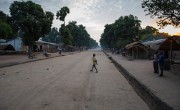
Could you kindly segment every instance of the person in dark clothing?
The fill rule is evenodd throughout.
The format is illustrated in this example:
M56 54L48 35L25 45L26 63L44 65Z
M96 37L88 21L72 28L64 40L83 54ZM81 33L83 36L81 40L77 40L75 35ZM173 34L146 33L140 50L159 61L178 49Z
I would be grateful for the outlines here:
M159 73L158 64L158 52L155 52L154 55L153 68L154 66L154 73L158 73L157 74Z
M48 57L48 55L47 50L44 50L43 53L44 56L47 57Z
M164 57L163 52L161 52L159 57L158 64L159 62L160 72L159 76L163 76L164 64Z
M60 56L62 52L62 49L58 47L59 53Z

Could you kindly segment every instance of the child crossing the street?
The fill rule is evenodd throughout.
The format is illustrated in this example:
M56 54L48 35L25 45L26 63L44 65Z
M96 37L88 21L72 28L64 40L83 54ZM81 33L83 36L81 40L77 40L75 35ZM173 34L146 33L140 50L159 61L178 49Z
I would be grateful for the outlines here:
M98 73L98 71L96 67L97 63L97 58L96 60L95 54L93 54L92 61L93 63L91 71L93 71L94 67L96 71L96 73Z

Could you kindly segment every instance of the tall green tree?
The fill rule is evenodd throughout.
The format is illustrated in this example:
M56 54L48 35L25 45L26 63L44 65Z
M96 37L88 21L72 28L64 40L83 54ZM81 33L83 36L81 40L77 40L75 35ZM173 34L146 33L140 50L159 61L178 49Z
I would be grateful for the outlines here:
M44 12L41 6L31 1L26 1L28 2L22 1L14 1L10 6L10 12L12 20L12 24L16 26L18 31L19 30L20 30L24 32L24 35L22 39L24 44L30 46L28 47L32 47L35 42L35 41L39 39L39 37L43 37L45 34L49 33L51 26L52 22L53 14L49 12Z
M141 29L140 22L141 22L136 16L130 15L128 16L122 16L112 24L109 24L105 25L105 28L103 34L101 35L100 44L101 42L101 47L106 48L119 48L123 47L128 44L132 42L133 42L134 38L135 38L140 35L139 34Z
M79 47L80 45L80 37L78 31L79 27L78 29L77 22L76 21L72 21L68 23L66 27L69 29L71 36L72 34L73 40L72 41L72 45Z
M151 26L146 26L145 28L141 29L139 37L140 37L140 40L142 40L149 36L157 36L155 35L159 33L158 29L155 28Z
M62 39L57 29L58 28L53 27L48 35L47 35L43 38L42 39L42 40L47 42L58 43L56 44L62 43Z
M75 21L70 21L72 22L68 22L70 23L65 26L69 29L71 36L72 34L73 39L72 42L73 46L80 47L84 47L93 48L98 46L98 43L93 39L92 39L86 30L85 26L81 25L77 25L77 22Z
M2 11L0 11L0 39L6 39L6 40L11 38L15 35L13 35L13 31L12 27L10 23L10 17Z
M112 31L113 25L114 24L106 24L105 27L104 32L102 33L100 41L102 49L103 48L113 48L111 47L112 41L113 36L114 38L114 31Z
M142 28L142 32L146 34L151 34L159 32L157 31L159 30L151 26L146 26L143 30Z
M45 15L42 21L42 35L49 34L47 33L51 31L51 28L52 22L54 18L54 14L52 12L48 11L47 12L46 10Z
M65 6L66 7L62 7L59 11L57 11L56 15L57 19L61 20L59 21L64 21L64 26L65 24L65 17L68 16L66 15L70 13L70 12L69 8Z
M78 47L90 47L88 48L94 47L98 45L96 41L92 39L88 33L83 25L79 25L75 24L78 22L74 21L69 22L66 26L65 23L65 18L68 13L70 13L70 11L68 7L62 7L61 10L57 11L56 15L57 19L61 20L59 21L64 21L64 24L62 24L59 30L60 34L62 37L63 41L65 45L72 45Z
M4 13L4 12L0 10L0 18L2 22L8 22L9 16Z
M65 25L65 18L68 13L70 13L70 11L68 7L63 7L58 11L57 11L56 15L57 19L61 20L59 21L64 21L64 25L63 23L59 29L60 34L62 37L63 43L64 41L64 45L72 45L72 40L73 38L70 32L69 27L68 29Z
M69 27L68 29L65 25L64 27L64 24L62 24L60 29L59 30L61 37L62 35L62 40L65 46L66 45L72 45L72 42L73 38L70 32Z
M5 22L3 22L0 18L0 39L6 39L6 40L11 38L13 35L13 31L10 25Z
M142 8L144 8L144 11L148 13L145 15L150 15L152 17L157 16L159 19L160 20L156 23L161 27L163 27L167 25L172 25L176 27L180 27L180 1L178 0L143 0L142 3Z

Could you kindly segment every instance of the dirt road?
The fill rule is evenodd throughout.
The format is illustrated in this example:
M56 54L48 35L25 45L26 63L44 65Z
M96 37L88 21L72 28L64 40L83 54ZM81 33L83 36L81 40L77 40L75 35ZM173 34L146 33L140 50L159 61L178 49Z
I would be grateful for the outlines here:
M90 51L88 52L83 52L71 55L44 60L28 63L12 66L10 67L0 68L0 110L149 110L148 106L144 103L142 99L138 96L130 85L123 76L119 72L103 52L97 51ZM90 72L92 62L91 61L92 53L96 53L96 57L98 61L97 67L99 72L100 73Z

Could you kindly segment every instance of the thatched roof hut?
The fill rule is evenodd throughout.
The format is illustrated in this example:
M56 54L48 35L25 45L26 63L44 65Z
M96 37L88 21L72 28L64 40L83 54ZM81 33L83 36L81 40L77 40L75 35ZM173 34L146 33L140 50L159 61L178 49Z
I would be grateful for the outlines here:
M180 37L176 36L171 36L173 37L169 37L160 45L159 50L162 51L172 50L175 51L180 51Z
M134 42L132 43L125 46L127 47L125 47L127 50L127 55L132 57L134 59L143 59L148 58L148 50L149 48L141 43L139 42Z

